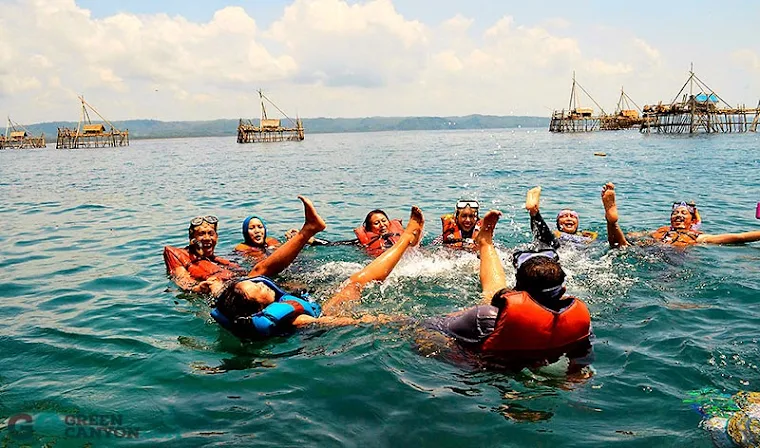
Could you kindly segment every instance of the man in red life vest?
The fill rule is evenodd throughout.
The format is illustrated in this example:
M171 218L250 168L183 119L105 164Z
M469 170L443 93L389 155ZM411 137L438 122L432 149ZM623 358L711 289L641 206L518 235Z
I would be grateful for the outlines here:
M587 307L580 299L565 295L565 273L560 266L557 254L552 250L515 252L513 261L516 271L516 283L513 290L506 289L506 275L499 256L493 244L493 231L501 213L492 209L483 219L483 224L475 243L479 247L480 261L480 276L483 294L486 303L441 318L428 320L425 327L442 333L459 345L482 354L515 359L548 360L565 353L576 352L579 345L589 348L590 316Z

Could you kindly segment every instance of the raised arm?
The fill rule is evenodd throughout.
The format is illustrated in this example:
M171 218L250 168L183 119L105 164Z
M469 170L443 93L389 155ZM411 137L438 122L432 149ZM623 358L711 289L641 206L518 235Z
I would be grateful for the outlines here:
M601 198L605 209L605 217L607 225L608 241L611 248L615 248L629 245L629 243L626 239L624 234L618 223L619 218L616 203L616 198L615 187L613 183L609 182L602 188Z
M559 248L560 244L553 233L540 214L539 208L541 188L542 187L538 186L529 190L526 196L525 208L529 212L531 219L531 230L536 240L547 246L555 249Z
M749 231L749 232L714 235L702 234L697 237L697 243L718 244L737 244L760 241L760 231Z

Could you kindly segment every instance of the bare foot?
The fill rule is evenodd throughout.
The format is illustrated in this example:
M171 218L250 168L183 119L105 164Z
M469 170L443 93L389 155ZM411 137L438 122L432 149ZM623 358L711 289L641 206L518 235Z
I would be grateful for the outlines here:
M526 198L525 207L529 212L531 216L535 216L539 211L539 206L541 190L541 186L536 186L528 191Z
M491 210L483 217L481 229L475 239L475 244L479 246L486 245L493 245L493 232L498 221L502 214L499 210Z
M304 212L305 220L302 229L310 234L311 236L325 229L326 225L325 221L320 217L311 201L305 197L299 195L298 197L304 205Z
M619 218L616 204L616 200L615 187L613 183L609 182L603 186L601 196L602 200L605 210L605 218L608 224L613 224L617 223Z
M405 230L405 233L410 233L413 238L410 245L414 246L418 245L420 241L424 227L424 217L421 210L416 206L412 206L411 211L410 218Z

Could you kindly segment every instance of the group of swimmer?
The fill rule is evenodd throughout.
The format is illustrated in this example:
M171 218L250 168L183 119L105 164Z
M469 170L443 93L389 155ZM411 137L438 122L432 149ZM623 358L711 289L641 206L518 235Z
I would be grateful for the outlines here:
M284 243L268 236L265 222L257 216L247 217L242 226L244 241L234 249L256 262L250 270L215 254L218 220L215 216L200 216L191 220L188 230L189 244L186 248L164 247L164 258L168 273L180 288L209 296L212 300L212 317L223 327L241 339L257 339L292 333L294 329L311 325L347 325L394 320L393 316L356 314L353 309L367 283L384 281L408 249L420 244L425 222L422 211L413 205L406 227L380 210L372 210L355 232L357 239L332 243L315 237L327 226L309 199L299 196L304 208L304 222L300 229L289 230ZM566 294L565 274L555 250L562 244L589 244L597 238L596 232L579 230L579 213L569 209L560 210L556 219L556 230L552 231L541 216L539 209L541 187L528 190L525 204L537 242L532 249L513 252L512 261L515 271L514 287L509 288L505 271L493 241L493 233L502 212L490 210L480 219L478 201L462 199L456 203L455 212L442 217L442 232L432 243L478 252L482 303L446 316L425 320L420 330L445 338L447 343L477 354L548 360L590 345L590 314L583 300ZM375 259L350 277L336 294L321 304L306 296L289 293L271 279L289 266L305 245L359 244ZM733 234L709 235L700 231L701 219L695 203L678 202L673 204L669 224L652 232L625 235L620 227L614 185L607 182L601 193L610 248L630 245L629 240L680 247L701 243L721 244L760 241L760 230Z

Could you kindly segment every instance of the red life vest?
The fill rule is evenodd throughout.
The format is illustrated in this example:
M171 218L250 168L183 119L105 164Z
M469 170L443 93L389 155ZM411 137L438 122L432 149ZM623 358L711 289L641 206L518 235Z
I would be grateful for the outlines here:
M501 311L493 332L481 345L482 351L539 351L560 348L582 340L590 336L590 315L586 306L580 299L574 298L571 305L558 312L549 309L541 305L526 292L522 291L517 291L505 294L506 308Z
M652 237L660 243L667 244L677 247L683 247L697 244L697 238L702 232L695 230L678 230L674 229L670 226L664 226L652 232Z
M235 270L241 269L238 265L230 261L220 257L212 257L214 259L200 258L191 253L188 247L182 249L170 246L165 246L163 255L166 267L169 274L174 275L177 268L184 267L195 280L200 281L206 280L213 276L225 281L239 275Z
M366 230L363 225L357 227L354 231L360 243L368 252L370 256L378 256L387 249L393 246L399 239L404 230L401 220L390 220L388 231L383 236Z
M462 248L464 244L461 230L456 222L455 216L452 214L448 214L441 216L442 226L442 241L444 245L451 247ZM482 225L482 220L478 220L475 225L472 235L472 240L476 237Z

